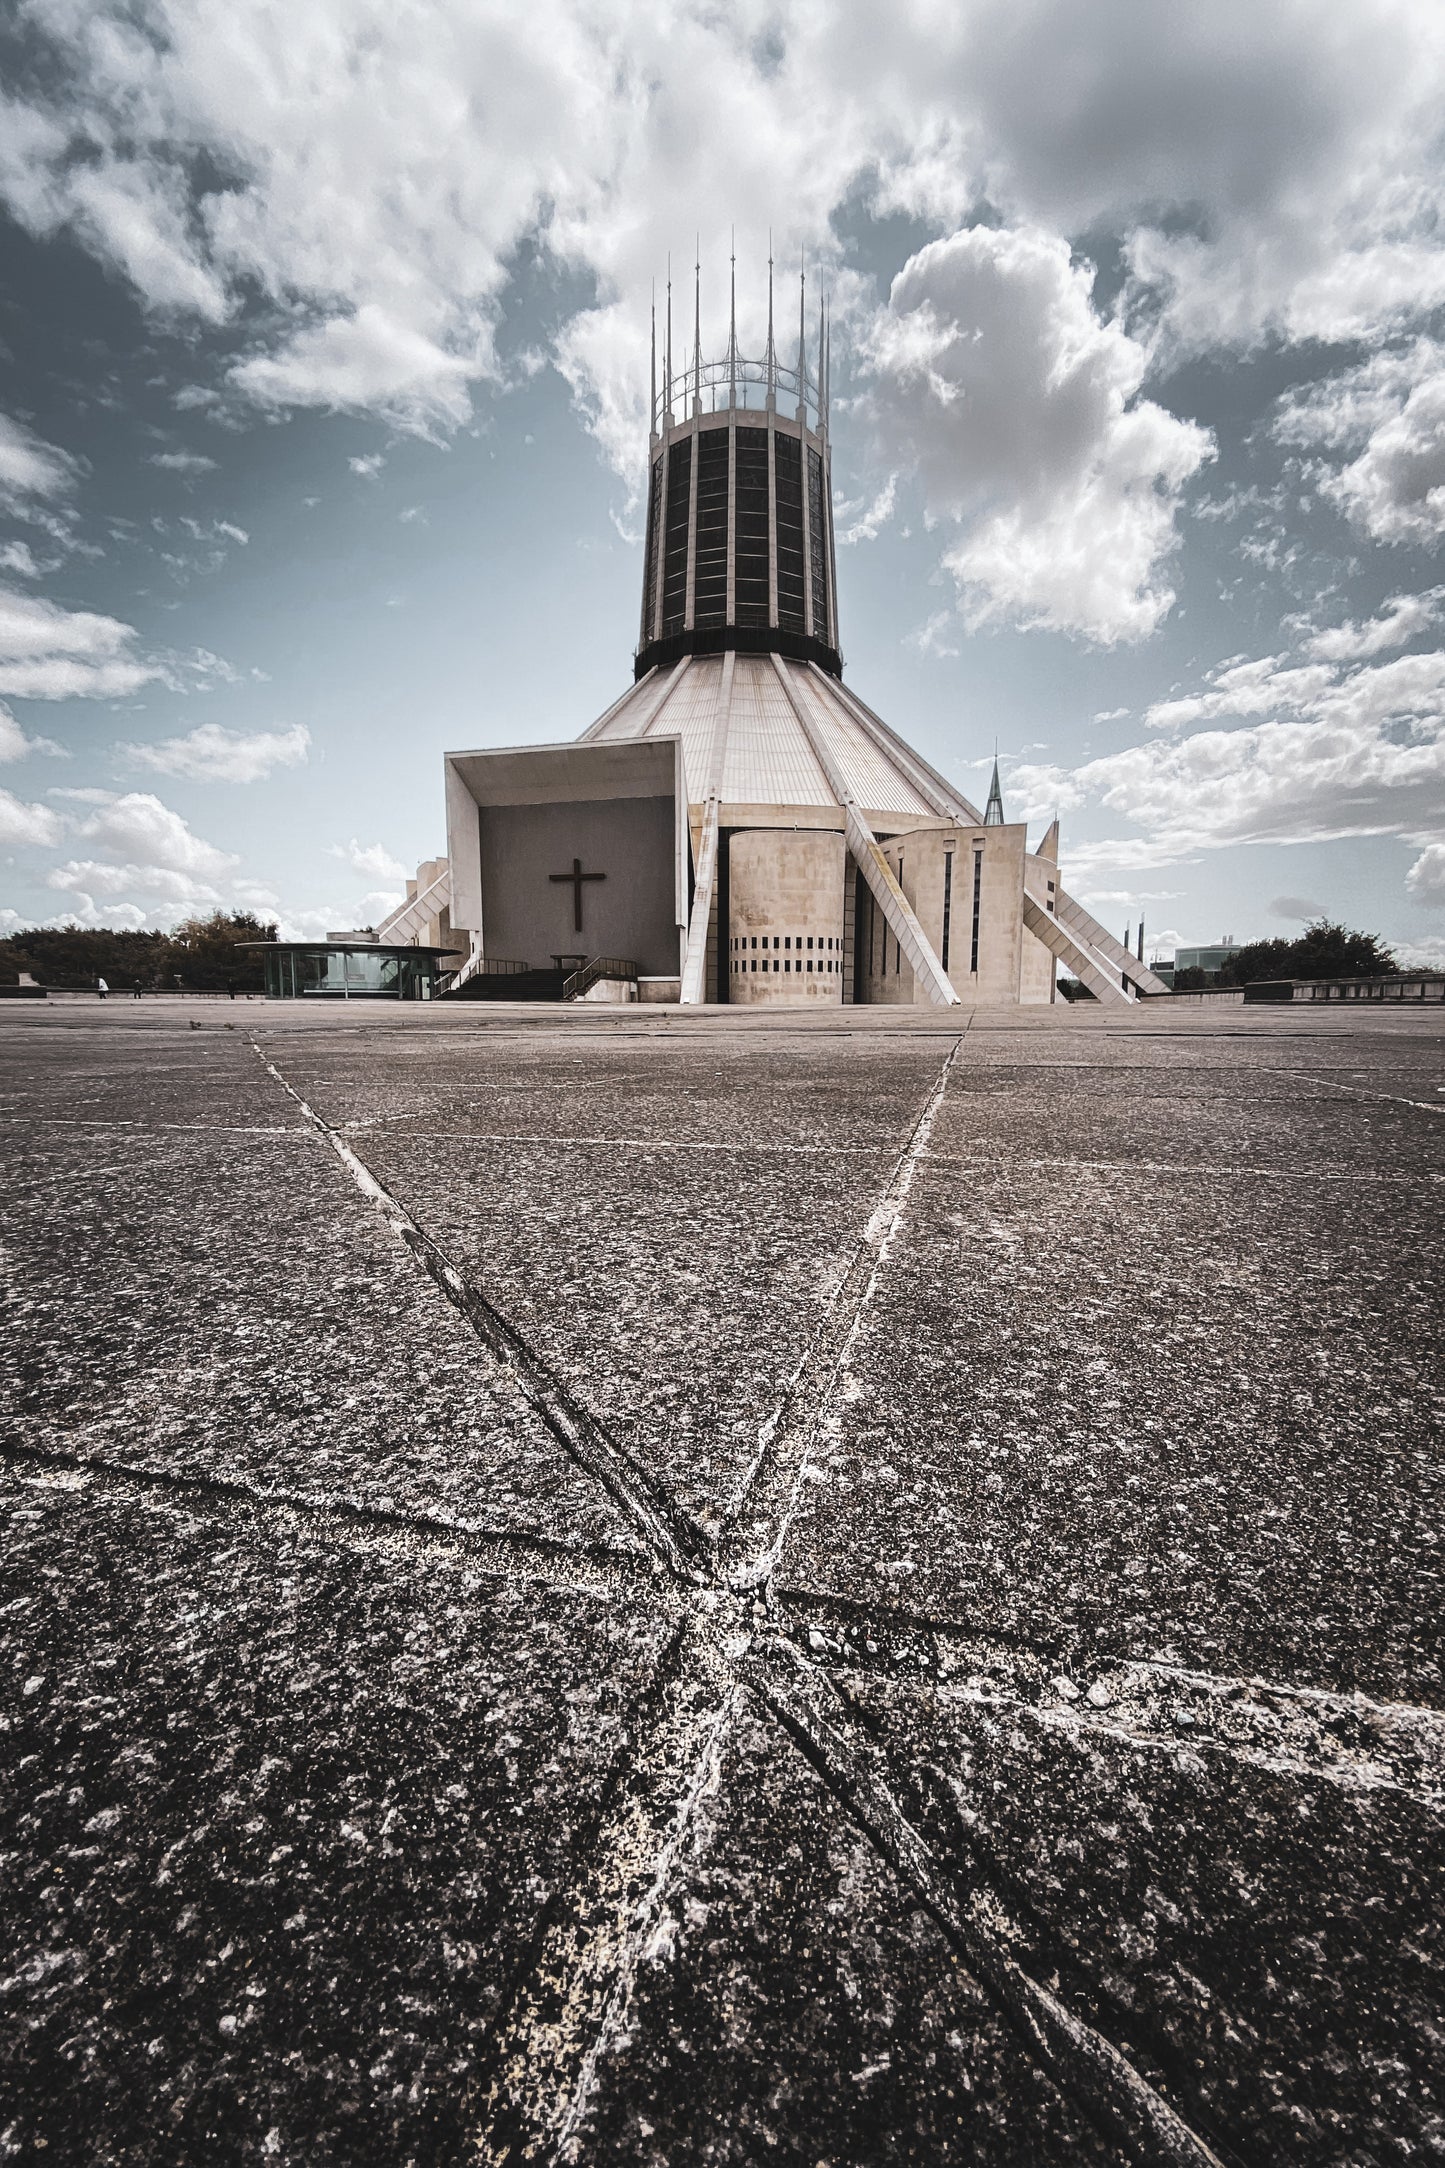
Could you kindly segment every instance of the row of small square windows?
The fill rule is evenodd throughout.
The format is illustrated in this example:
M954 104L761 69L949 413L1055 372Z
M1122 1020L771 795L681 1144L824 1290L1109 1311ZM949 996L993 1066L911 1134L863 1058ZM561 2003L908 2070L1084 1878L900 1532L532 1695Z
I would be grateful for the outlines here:
M769 956L765 957L736 957L731 960L731 969L734 974L762 971L775 973L779 971L802 973L805 969L810 974L837 973L841 964L836 958L805 958L782 957Z
M815 937L809 936L805 941L803 936L765 937L736 936L731 938L730 945L734 952L772 948L774 950L815 949ZM841 938L818 936L816 940L816 949L832 951L836 948L841 952L842 944Z

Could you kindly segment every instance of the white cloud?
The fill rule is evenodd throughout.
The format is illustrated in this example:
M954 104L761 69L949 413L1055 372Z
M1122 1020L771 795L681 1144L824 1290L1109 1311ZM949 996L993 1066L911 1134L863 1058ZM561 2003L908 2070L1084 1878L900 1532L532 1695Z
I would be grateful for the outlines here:
M42 439L22 423L0 413L0 502L12 505L28 498L52 499L65 495L73 486L79 471L78 463L67 453Z
M86 895L88 901L98 897L114 899L140 895L154 901L186 906L193 904L219 904L220 893L191 876L162 866L130 863L114 864L93 860L73 860L52 869L45 877L49 888Z
M26 698L113 697L128 694L161 674L158 664L138 659L131 651L135 636L133 628L109 616L83 611L68 611L47 600L12 589L0 588L0 695Z
M123 864L148 865L204 882L226 877L239 860L193 834L184 819L150 793L129 793L112 798L78 826L78 835L95 846L105 858Z
M22 578L33 579L41 577L43 568L35 558L28 544L21 540L12 540L0 545L0 572L7 572Z
M383 452L360 456L353 456L348 459L348 466L352 472L362 479L371 480L377 477L386 464L386 456Z
M49 738L28 736L5 706L0 703L0 764L37 754L41 754L64 758L68 756L67 749Z
M275 329L237 378L262 401L379 405L428 426L465 411L468 384L495 369L489 337L518 244L542 228L559 257L597 278L603 297L563 334L563 360L606 441L635 444L644 377L635 348L639 304L668 244L697 226L720 263L727 216L760 239L783 205L793 221L779 260L801 239L826 246L831 213L878 175L881 205L952 226L987 199L1013 221L1121 235L1146 298L1165 301L1176 340L1338 337L1428 306L1444 292L1435 140L1442 73L1440 11L1423 0L1318 0L1217 0L1208 10L1160 7L1155 0L1044 0L1025 8L1004 0L839 0L831 7L708 9L680 0L618 11L553 0L515 11L432 0L420 40L411 15L371 0L312 0L303 26L269 0L160 0L152 11L21 0L33 35L50 47L32 103L10 105L0 137L0 189L32 232L69 226L159 310L221 320L251 287L272 305Z
M1068 853L1074 869L1137 868L1179 862L1205 850L1245 843L1287 844L1391 833L1424 847L1445 833L1445 653L1431 653L1343 670L1282 668L1275 658L1220 666L1209 693L1172 705L1198 721L1235 713L1265 718L1234 729L1205 729L1172 741L1158 738L1068 770L1056 767L1015 768L1008 783L1026 818L1042 817L1057 804L1070 811L1091 803L1127 817L1143 834L1086 843Z
M348 843L329 847L329 854L342 860L355 871L391 882L404 881L407 877L407 869L381 844L363 845L353 837Z
M1389 944L1401 969L1407 971L1414 970L1445 971L1445 936L1418 941L1394 939Z
M1177 540L1175 518L1182 486L1212 454L1209 433L1137 396L1147 360L1145 349L1093 310L1091 270L1072 263L1066 243L1039 230L979 228L930 244L911 259L867 332L868 414L888 457L919 472L929 520L954 522L962 536L944 553L970 627L1006 621L1078 632L1101 644L1140 639L1155 629L1175 598L1160 574Z
M1321 487L1355 525L1376 542L1433 545L1445 534L1445 344L1422 337L1403 347L1386 348L1359 364L1281 401L1272 431L1278 442L1336 456L1355 454L1342 464L1321 463Z
M1327 915L1326 906L1312 899L1294 895L1280 895L1271 900L1268 907L1271 915L1290 921L1309 922Z
M1361 626L1352 621L1313 633L1306 642L1304 652L1313 658L1329 662L1359 661L1401 645L1432 630L1439 621L1445 601L1445 588L1438 587L1412 594L1402 594L1386 600L1376 616Z
M905 636L905 644L926 655L939 659L955 658L960 654L962 628L956 612L946 609L932 614L926 621Z
M249 542L249 534L233 523L219 519L204 525L195 519L183 516L180 523L198 542L214 542L218 540L229 540L245 547Z
M179 450L150 455L150 463L160 469L183 474L198 474L217 470L217 462L208 456L186 450Z
M183 736L151 743L123 743L117 752L157 772L200 781L247 783L265 779L274 768L301 765L307 758L311 735L304 725L294 725L282 732L235 732L213 724L204 724Z
M895 514L898 474L892 473L871 501L861 498L855 502L839 504L835 509L835 540L840 548L861 542L874 540Z
M39 804L22 802L7 790L0 788L0 844L48 846L58 842L60 830L59 820L53 811Z
M1432 908L1445 908L1445 841L1428 845L1408 871L1405 883L1407 890L1416 901Z

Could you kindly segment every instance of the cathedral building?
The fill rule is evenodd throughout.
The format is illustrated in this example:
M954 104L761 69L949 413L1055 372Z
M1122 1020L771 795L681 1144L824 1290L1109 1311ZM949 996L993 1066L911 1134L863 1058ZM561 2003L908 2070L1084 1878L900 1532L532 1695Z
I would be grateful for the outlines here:
M1164 987L1063 889L1056 821L1031 849L1024 825L1006 820L995 767L988 805L981 812L845 683L839 634L829 439L829 339L824 319L807 353L801 297L796 360L783 363L770 325L762 358L744 359L733 327L722 359L704 361L696 305L690 360L674 367L669 299L659 379L655 338L643 595L632 685L575 742L446 754L448 857L379 931L386 939L435 939L439 926L467 957L451 991L466 997L546 995L740 1005L1051 1003L1059 963L1105 1002Z

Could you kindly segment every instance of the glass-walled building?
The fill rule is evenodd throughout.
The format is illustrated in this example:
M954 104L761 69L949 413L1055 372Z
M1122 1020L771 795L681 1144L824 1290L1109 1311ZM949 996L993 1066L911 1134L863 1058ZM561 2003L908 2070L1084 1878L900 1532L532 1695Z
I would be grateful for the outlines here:
M243 945L260 951L264 967L266 996L273 998L302 998L427 1000L437 991L438 982L458 967L461 955L447 950L370 942L276 942Z

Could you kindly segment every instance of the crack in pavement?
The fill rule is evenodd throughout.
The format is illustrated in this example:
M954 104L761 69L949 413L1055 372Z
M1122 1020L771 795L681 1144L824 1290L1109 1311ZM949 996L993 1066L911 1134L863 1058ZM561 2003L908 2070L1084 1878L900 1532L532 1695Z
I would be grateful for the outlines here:
M572 1546L522 1532L475 1529L442 1517L368 1506L340 1499L317 1499L236 1479L130 1464L106 1457L0 1440L0 1464L19 1482L86 1492L98 1500L139 1498L155 1507L181 1510L202 1505L218 1507L260 1533L276 1527L326 1541L408 1555L460 1560L503 1579L541 1581L586 1594L615 1594L631 1590L657 1593L658 1571L652 1558L595 1544Z
M721 1747L744 1694L769 1714L870 1844L927 1911L1042 2069L1113 2139L1153 2168L1217 2168L1217 2155L1123 2048L1078 2016L1019 1961L1020 1932L987 1880L966 1881L959 1860L937 1854L904 1814L873 1744L859 1735L819 1653L836 1669L862 1658L818 1633L809 1617L832 1617L827 1599L776 1587L776 1571L815 1437L900 1227L962 1037L958 1034L812 1343L762 1434L758 1453L716 1548L616 1440L286 1079L253 1038L253 1051L412 1256L500 1363L570 1457L604 1488L647 1548L648 1558L468 1530L439 1519L298 1497L223 1478L194 1477L37 1448L12 1448L3 1460L17 1480L148 1499L159 1508L217 1507L264 1530L281 1522L337 1539L460 1557L503 1579L538 1578L596 1593L642 1590L679 1619L668 1656L633 1710L599 1819L573 1881L554 1898L500 2016L474 2084L478 2156L487 2162L575 2159L602 2064L620 2036L637 1967L679 1865L698 1803L719 1780ZM1085 1717L1046 1674L1048 1658L967 1642L965 1631L921 1621L947 1693L960 1705L1007 1701L1045 1722L1114 1727L1137 1745L1160 1677L1210 1715L1215 1735L1237 1720L1224 1701L1239 1685L1154 1665L1097 1663L1083 1695L1101 1686L1128 1724L1099 1704ZM867 1659L906 1625L860 1606ZM1251 1713L1263 1694L1304 1707L1310 1691L1252 1682ZM1403 1712L1334 1696L1361 1717L1398 1723ZM1214 1735L1201 1743L1245 1755L1272 1749Z
M415 1257L481 1337L513 1370L528 1397L573 1457L617 1498L684 1592L685 1611L659 1718L624 1750L610 1811L596 1834L579 1881L545 1924L533 1965L516 1984L494 2038L475 2151L490 2168L512 2162L573 2160L602 2059L622 2020L639 1957L744 1683L782 1725L852 1820L931 1912L1030 2053L1088 2116L1147 2168L1218 2168L1217 2157L1119 2049L1027 1974L1005 1947L1010 1931L997 1898L983 1888L956 1897L949 1874L823 1708L832 1686L770 1622L767 1597L807 1464L807 1444L825 1413L858 1324L892 1248L964 1035L958 1034L867 1224L855 1258L765 1434L738 1507L756 1490L761 1507L740 1539L737 1513L710 1560L702 1538L443 1253L252 1041L253 1050ZM764 1629L798 1669L791 1683L757 1661L756 1636Z
M628 1519L680 1581L696 1583L702 1579L707 1540L695 1523L671 1501L631 1453L619 1444L475 1284L456 1268L438 1245L366 1167L335 1128L316 1113L252 1040L251 1045L273 1079L292 1097L315 1132L336 1155L356 1185L509 1374L523 1396L574 1461L604 1487Z

